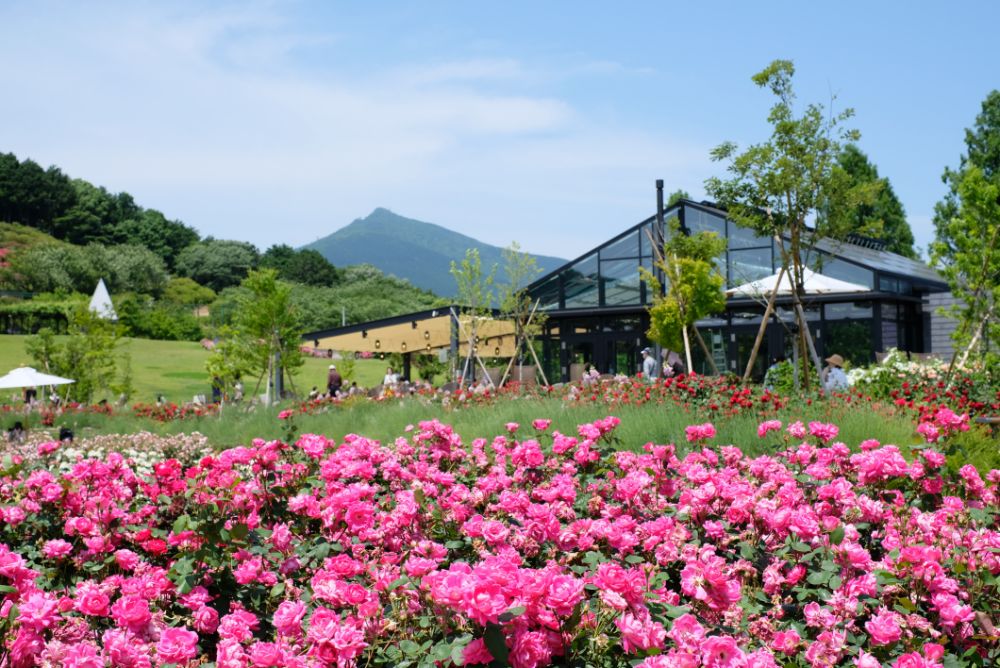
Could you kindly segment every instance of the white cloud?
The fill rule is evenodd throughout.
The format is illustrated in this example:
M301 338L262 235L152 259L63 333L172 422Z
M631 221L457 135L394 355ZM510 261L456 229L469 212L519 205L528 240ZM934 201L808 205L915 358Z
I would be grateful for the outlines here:
M0 82L9 102L0 107L0 149L59 166L74 176L134 194L139 202L184 220L208 235L249 239L259 244L308 242L381 205L501 244L516 238L531 251L573 255L651 211L653 178L694 191L708 172L706 149L693 143L606 126L563 99L533 92L536 68L508 58L475 58L362 72L331 64L320 71L298 67L293 56L298 50L337 43L337 26L301 34L269 4L191 12L152 5L123 5L97 13L73 4L59 7L55 15L0 8L0 59L23 66L0 71ZM603 77L614 73L616 63L595 63Z

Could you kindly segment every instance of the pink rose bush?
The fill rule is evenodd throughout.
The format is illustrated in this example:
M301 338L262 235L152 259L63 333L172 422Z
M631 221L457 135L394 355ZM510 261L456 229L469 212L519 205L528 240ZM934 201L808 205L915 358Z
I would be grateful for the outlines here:
M890 666L898 668L995 664L1000 656L992 616L1000 596L999 470L984 475L970 465L948 475L945 456L927 445L908 449L869 440L853 449L838 441L833 424L767 421L758 427L760 437L785 435L785 450L750 459L734 446L711 445L717 434L711 422L690 427L685 434L688 450L650 443L633 452L613 449L616 417L581 425L573 435L550 430L550 420L534 420L532 434L520 439L514 422L495 438L464 442L448 425L424 421L390 444L351 434L338 443L311 433L290 444L260 440L191 461L160 460L145 475L118 453L79 462L62 475L47 471L48 460L4 463L0 483L0 666L152 667L214 665L218 668L505 665L522 668L556 665L749 668L788 666ZM960 416L941 414L938 441L963 428Z

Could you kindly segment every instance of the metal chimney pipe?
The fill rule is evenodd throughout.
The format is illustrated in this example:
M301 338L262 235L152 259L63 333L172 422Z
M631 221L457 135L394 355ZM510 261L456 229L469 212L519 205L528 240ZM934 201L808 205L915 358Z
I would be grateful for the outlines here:
M657 208L656 215L656 220L661 230L662 235L662 228L664 220L663 216L664 200L663 191L664 183L662 179L658 179L655 181L656 189Z

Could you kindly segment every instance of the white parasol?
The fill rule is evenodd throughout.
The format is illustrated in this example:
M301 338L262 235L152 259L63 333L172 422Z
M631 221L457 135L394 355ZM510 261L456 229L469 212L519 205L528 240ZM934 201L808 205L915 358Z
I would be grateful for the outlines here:
M807 268L803 268L803 287L807 295L869 292L872 290L865 286L829 277L812 271ZM727 296L755 297L769 295L774 291L778 295L791 295L791 282L786 271L778 284L778 273L731 288L726 291Z
M30 367L21 367L11 371L0 378L0 389L47 386L52 385L60 385L74 383L74 380L40 372Z

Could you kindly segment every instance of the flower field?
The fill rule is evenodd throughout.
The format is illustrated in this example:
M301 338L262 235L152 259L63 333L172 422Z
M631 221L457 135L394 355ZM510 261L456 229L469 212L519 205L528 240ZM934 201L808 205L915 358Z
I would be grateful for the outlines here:
M616 451L614 416L581 425L573 435L556 432L545 418L467 443L441 421L425 421L386 444L352 434L337 442L309 433L291 443L258 441L191 461L157 460L148 475L114 448L101 459L82 459L60 474L60 445L43 443L36 456L7 455L0 470L0 666L516 666L934 666L995 665L1000 654L992 617L999 601L1000 539L997 522L998 470L983 475L970 465L948 475L939 446L969 426L967 417L943 408L924 419L926 445L902 448L872 440L844 445L834 424L764 421L756 432L775 454L750 458L735 446L716 443L716 427L706 422L686 429L688 455L671 445L649 443L639 452Z

